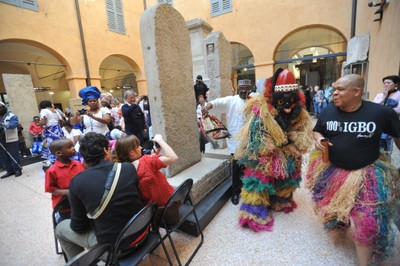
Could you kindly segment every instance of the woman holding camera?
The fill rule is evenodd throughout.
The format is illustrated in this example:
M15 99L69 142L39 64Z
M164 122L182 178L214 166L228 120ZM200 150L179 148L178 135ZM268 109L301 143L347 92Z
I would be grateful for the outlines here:
M168 182L165 176L160 170L174 163L178 160L178 157L171 147L165 142L160 134L156 134L153 139L154 143L159 145L159 147L155 149L155 153L150 155L142 155L142 148L139 140L135 135L131 135L118 139L115 150L117 159L120 162L132 162L136 169L138 177L138 186L141 197L144 204L148 204L155 202L160 206L165 206L174 189ZM158 154L163 149L163 155Z
M82 104L87 105L90 109L84 109L80 110L70 119L70 123L73 125L83 121L85 128L83 133L93 132L98 133L105 135L109 132L107 125L111 120L110 110L108 108L100 107L98 100L100 97L101 93L96 86L91 86L83 88L79 92L79 97L82 98Z

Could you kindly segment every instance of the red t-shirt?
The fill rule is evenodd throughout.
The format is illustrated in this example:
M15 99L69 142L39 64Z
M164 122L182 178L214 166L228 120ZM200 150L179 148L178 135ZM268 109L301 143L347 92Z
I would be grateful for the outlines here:
M149 204L154 202L161 206L165 206L169 198L172 194L174 192L174 188L168 183L166 177L159 170L166 167L166 166L159 158L160 155L152 154L154 155L146 155L142 156L139 160L139 164L137 169L139 193L140 193L144 204Z
M79 162L72 160L69 166L62 163L56 160L54 164L46 171L45 178L45 192L49 192L51 193L56 189L68 189L70 182L75 175L85 170L84 169L83 165ZM52 194L52 207L54 208L63 196L64 195L58 195Z
M29 130L31 134L36 135L42 132L43 132L44 128L43 126L39 125L38 125L34 122L33 121L30 125Z

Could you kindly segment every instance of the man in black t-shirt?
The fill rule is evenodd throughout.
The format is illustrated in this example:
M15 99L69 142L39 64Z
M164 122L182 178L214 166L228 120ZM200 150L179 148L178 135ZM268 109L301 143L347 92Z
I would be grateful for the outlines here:
M397 147L400 148L400 122L396 113L390 108L362 100L364 81L360 75L351 74L338 79L334 84L333 103L322 111L314 128L315 150L311 153L307 176L307 187L311 189L317 210L321 215L326 229L350 228L350 221L354 226L353 237L356 243L359 265L366 265L370 263L376 263L372 259L383 259L388 256L393 245L392 237L394 233L391 225L394 211L391 207L396 195L394 191L397 182L392 166L380 156L379 147L380 137L383 132L392 136ZM321 155L327 151L329 155L329 162L324 162ZM327 138L329 142L329 148L324 147L322 140Z
M134 166L130 163L122 163L120 172L115 189L108 203L102 213L97 218L89 219L87 213L93 216L97 213L96 209L100 207L105 189L106 179L113 167L113 164L105 159L110 159L111 155L108 146L108 140L101 134L91 132L86 134L80 142L80 152L84 159L87 166L86 170L76 175L71 181L69 188L69 199L71 207L71 218L63 221L56 226L56 236L60 242L63 250L69 260L84 250L97 244L109 243L113 245L119 233L130 219L144 207L140 197L137 185L138 178ZM131 240L140 242L146 235L140 232ZM114 177L118 174L118 170Z
M196 107L197 107L199 103L198 101L198 97L199 95L203 95L205 100L207 100L206 94L209 89L205 83L203 82L202 77L201 75L198 75L196 81L196 85L195 83L194 88L196 103Z

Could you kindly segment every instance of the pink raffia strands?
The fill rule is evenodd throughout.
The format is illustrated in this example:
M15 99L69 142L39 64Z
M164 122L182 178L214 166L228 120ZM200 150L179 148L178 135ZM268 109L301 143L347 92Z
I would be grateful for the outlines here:
M378 232L377 220L375 215L376 209L376 204L378 201L376 193L377 188L376 178L373 169L369 168L365 175L364 186L361 188L357 202L350 215L354 223L355 230L352 233L353 239L361 244L366 245L370 245L374 242Z
M332 199L340 189L347 178L349 174L349 171L343 171L339 170L332 175L329 181L329 182L326 183L325 187L323 199L317 204L321 206L326 206L330 203Z
M258 105L254 105L252 108L252 112L259 117L260 117L260 112L261 114L260 110L260 106Z
M268 223L264 224L262 224L258 223L250 218L246 217L241 217L239 220L239 224L243 227L247 227L251 229L256 232L263 231L272 231L272 230L274 223L274 219L272 216L271 219Z
M250 177L259 179L261 182L267 184L273 182L273 177L265 176L263 175L261 171L254 170L250 168L245 168L244 173L244 178L248 178Z

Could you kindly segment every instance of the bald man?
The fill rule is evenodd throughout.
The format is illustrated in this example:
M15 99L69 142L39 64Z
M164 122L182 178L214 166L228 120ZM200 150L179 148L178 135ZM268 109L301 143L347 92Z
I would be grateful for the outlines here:
M313 130L313 134L315 141L315 149L310 156L307 175L307 186L312 192L315 204L327 230L340 229L351 229L356 246L359 265L367 265L386 258L394 244L391 237L394 233L392 226L395 211L392 207L396 195L394 191L396 181L396 174L388 159L381 155L379 145L381 133L385 132L393 137L397 147L400 148L400 122L398 116L392 108L362 100L364 81L360 75L351 74L342 77L334 83L333 104L326 107L321 113ZM329 155L329 162L324 162L321 155L327 151ZM323 146L322 139L326 139L330 142L328 150Z

